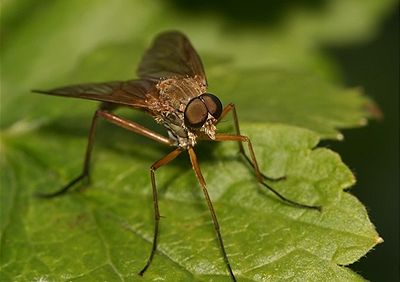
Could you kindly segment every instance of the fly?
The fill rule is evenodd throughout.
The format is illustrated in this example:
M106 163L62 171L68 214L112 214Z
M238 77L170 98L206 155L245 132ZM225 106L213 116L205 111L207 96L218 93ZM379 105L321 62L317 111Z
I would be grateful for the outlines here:
M155 173L160 167L169 163L184 151L188 152L192 167L201 187L210 212L216 234L223 258L232 281L236 280L224 246L217 217L195 154L194 147L199 140L216 141L234 141L238 143L241 154L254 170L257 181L272 192L283 201L291 205L303 208L321 210L321 206L301 204L286 198L264 181L272 179L261 173L250 139L246 136L240 134L239 123L234 103L229 103L224 108L218 97L208 92L206 77L201 59L185 35L176 31L160 33L142 58L137 72L139 79L101 83L82 84L63 87L50 90L32 90L34 92L52 95L80 98L101 101L100 107L93 114L82 173L60 189L50 194L41 194L42 197L50 198L61 195L90 175L90 160L95 137L96 125L99 118L168 146L175 147L172 151L151 165L150 170L153 197L154 213L154 234L151 251L146 263L138 275L143 275L150 265L156 251L160 217ZM141 110L151 115L158 124L162 124L167 129L168 137L159 134L139 124L116 115L112 112L118 106L124 106L134 109ZM216 134L216 125L231 111L235 128L235 134ZM245 151L243 143L247 145L249 156Z

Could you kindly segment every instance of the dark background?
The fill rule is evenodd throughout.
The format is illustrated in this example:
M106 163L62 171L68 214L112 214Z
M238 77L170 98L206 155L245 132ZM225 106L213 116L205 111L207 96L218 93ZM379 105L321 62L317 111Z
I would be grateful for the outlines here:
M399 281L399 97L399 12L397 8L384 22L381 30L377 37L371 41L342 48L330 49L326 51L335 59L342 71L344 82L349 86L362 86L367 94L375 100L382 110L384 117L382 121L371 121L367 127L343 131L345 138L344 142L330 142L325 144L335 151L339 152L345 162L354 172L358 180L356 186L350 191L361 200L367 208L371 219L385 243L379 245L364 258L350 267L372 281Z

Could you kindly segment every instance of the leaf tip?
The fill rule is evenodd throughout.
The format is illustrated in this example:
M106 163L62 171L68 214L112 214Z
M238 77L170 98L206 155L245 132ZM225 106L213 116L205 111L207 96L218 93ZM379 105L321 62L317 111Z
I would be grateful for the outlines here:
M371 117L377 120L382 120L384 117L384 115L382 111L377 104L373 102L368 102L364 107L364 108Z
M384 239L382 237L378 236L379 237L375 238L375 242L376 244L380 244L384 242Z
M339 132L336 136L336 139L340 141L343 141L344 139L344 135L340 133Z

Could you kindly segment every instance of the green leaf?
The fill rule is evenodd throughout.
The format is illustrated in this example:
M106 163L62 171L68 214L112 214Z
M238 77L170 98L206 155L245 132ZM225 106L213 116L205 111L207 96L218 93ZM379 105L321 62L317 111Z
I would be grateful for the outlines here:
M227 21L219 14L180 9L162 1L143 2L139 1L55 1L39 3L19 0L2 2L2 45L0 165L1 174L0 199L1 261L0 274L3 281L72 280L93 281L136 280L150 252L153 228L152 201L149 166L168 152L166 148L105 123L99 125L93 162L92 185L51 201L35 198L33 193L54 191L80 172L90 118L97 103L29 94L29 89L52 87L72 83L133 78L135 66L144 50L158 31L173 28L182 30L189 35L205 62L211 92L216 93L225 103L234 102L237 107L243 133L251 137L262 171L272 177L287 177L271 185L289 198L303 203L323 205L323 213L288 206L257 184L253 173L238 155L236 144L198 144L196 150L217 213L226 247L234 271L240 281L307 280L359 281L363 279L345 266L357 261L382 240L370 222L365 208L346 189L355 184L354 176L335 153L317 146L320 138L341 138L338 129L363 125L371 114L368 110L374 104L357 89L345 89L337 82L334 65L315 48L325 42L339 43L371 36L384 13L394 1L327 1L327 5L310 10L300 5L288 10L275 25L243 25ZM158 251L143 281L162 279L166 281L229 281L227 271L221 256L205 201L185 153L169 165L156 172L162 217ZM122 111L125 116L153 128L155 123L140 114ZM227 121L220 128L232 132L231 122ZM163 128L154 128L165 135Z
M80 170L80 158L86 139L81 135L57 135L49 128L34 134L26 134L23 141L9 137L5 138L6 153L2 168L3 176L2 215L2 275L12 280L36 280L40 278L54 280L78 278L84 281L134 279L149 254L153 228L151 187L148 172L149 165L167 151L121 130L122 140L99 138L96 154L92 185L82 193L73 193L49 201L32 197L33 192L50 192L71 178L71 172ZM287 179L273 184L276 189L289 198L303 203L323 205L323 212L295 208L285 204L256 184L254 175L237 155L236 143L199 145L197 152L221 226L221 230L233 268L239 279L246 281L260 281L301 278L317 281L324 277L335 277L340 281L361 280L358 276L340 265L347 265L357 260L381 240L375 231L359 201L343 190L354 184L354 177L336 154L326 149L314 147L318 142L317 134L299 128L280 125L244 125L243 130L252 138L262 170L273 176L286 175ZM144 277L145 282L155 279L178 280L198 279L206 281L228 278L220 253L206 205L187 158L183 156L157 172L157 181L160 193L161 226L159 246L153 264ZM104 125L101 129L112 134L114 130ZM63 154L58 154L60 144L63 144Z

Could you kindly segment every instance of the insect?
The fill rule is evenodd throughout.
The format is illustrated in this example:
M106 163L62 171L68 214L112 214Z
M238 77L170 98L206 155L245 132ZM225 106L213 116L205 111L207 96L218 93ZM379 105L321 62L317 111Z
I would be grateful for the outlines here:
M207 91L207 81L202 62L199 56L185 35L177 31L170 31L159 34L142 58L137 72L139 79L67 86L50 90L32 90L34 92L52 95L80 98L101 101L100 105L93 116L89 134L82 172L65 186L51 194L45 194L40 196L49 198L61 195L81 181L89 177L90 171L90 161L95 137L97 121L101 118L111 123L158 142L174 148L171 152L152 164L150 168L154 210L154 235L150 254L145 265L138 274L143 275L150 265L157 247L160 216L155 173L157 169L169 163L184 151L188 152L193 170L199 182L209 209L222 255L231 279L237 281L234 274L225 249L217 217L198 163L194 147L199 140L216 141L234 141L238 143L240 152L244 159L254 170L257 181L272 192L284 202L298 207L321 210L320 206L301 204L286 198L264 181L273 180L260 172L250 139L246 136L240 134L239 124L235 105L231 102L224 107L218 97ZM112 111L118 106L123 106L144 111L152 116L157 123L162 125L167 129L168 137L159 134L139 124L116 115ZM216 134L216 125L230 112L232 113L235 129L235 134ZM243 143L247 145L248 153L246 153Z

